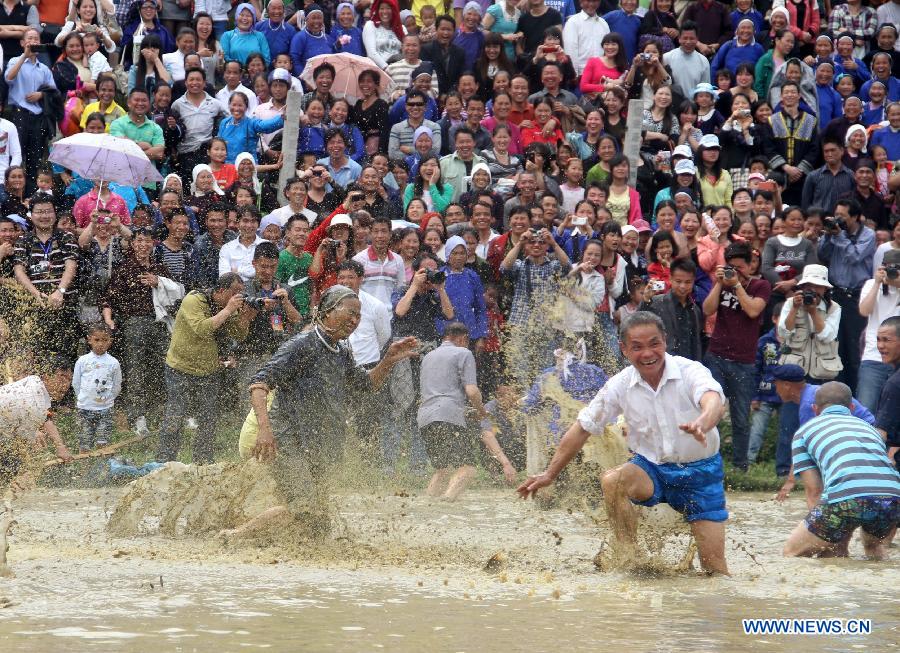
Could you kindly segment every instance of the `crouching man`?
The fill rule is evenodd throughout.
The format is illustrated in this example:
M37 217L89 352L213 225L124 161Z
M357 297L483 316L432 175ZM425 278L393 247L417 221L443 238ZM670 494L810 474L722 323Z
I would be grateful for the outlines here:
M865 421L852 415L850 409L853 400L849 386L838 382L827 382L816 391L813 409L817 416L802 426L794 435L792 452L794 472L800 476L804 483L809 514L793 531L784 547L784 556L846 556L849 542L855 529L861 528L863 545L866 555L875 559L883 559L900 520L900 474L893 466L881 435Z
M634 454L630 461L605 473L601 480L607 514L613 531L613 544L621 559L633 558L637 543L637 514L632 505L652 506L663 501L685 516L696 541L702 567L706 572L728 574L724 551L725 523L728 516L723 485L724 471L719 449L719 435L716 426L723 413L724 398L722 388L702 364L666 353L666 333L660 317L645 311L638 311L624 320L620 330L620 348L631 364L608 381L565 434L546 471L525 481L517 490L524 499L552 483L593 434L599 435L622 414L627 426L627 443Z

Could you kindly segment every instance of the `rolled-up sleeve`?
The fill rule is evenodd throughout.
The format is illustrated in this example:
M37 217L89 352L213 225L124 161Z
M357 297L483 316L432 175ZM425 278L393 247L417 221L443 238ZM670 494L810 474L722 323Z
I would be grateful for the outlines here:
M607 425L615 422L620 414L624 412L623 400L625 387L620 378L614 378L607 383L597 394L586 407L579 412L577 420L585 430L595 435L602 434Z

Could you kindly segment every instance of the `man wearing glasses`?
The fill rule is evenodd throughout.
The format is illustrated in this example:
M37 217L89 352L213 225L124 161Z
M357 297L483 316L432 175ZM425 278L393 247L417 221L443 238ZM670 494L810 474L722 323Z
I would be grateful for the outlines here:
M413 144L414 134L417 128L424 125L432 130L433 151L440 151L441 143L441 131L439 125L424 118L425 109L427 100L425 94L417 90L412 90L407 93L406 100L407 119L396 124L391 127L389 146L389 159L402 159L407 155L413 154L414 149Z

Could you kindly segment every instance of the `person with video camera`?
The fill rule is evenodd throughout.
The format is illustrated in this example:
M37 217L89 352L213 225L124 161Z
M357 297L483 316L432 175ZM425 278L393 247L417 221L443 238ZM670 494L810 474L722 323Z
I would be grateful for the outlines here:
M884 363L877 346L877 335L882 323L887 319L900 314L900 250L889 249L885 252L883 260L876 270L872 279L868 280L862 288L859 309L860 314L868 319L864 337L864 344L858 376L856 395L860 402L873 413L877 413L882 390L886 381L894 372L894 366Z
M714 284L703 304L703 311L706 316L716 315L715 325L704 362L721 385L729 403L732 426L733 464L739 470L746 471L748 467L749 423L750 405L756 386L755 355L763 314L771 293L769 281L751 278L750 271L753 254L749 243L737 242L727 246L724 251L724 265L717 265L714 274Z
M828 269L828 279L833 287L831 296L842 308L838 338L840 358L843 363L843 370L839 379L852 388L857 386L857 373L860 361L859 336L866 326L866 320L858 310L862 287L871 277L873 259L876 247L876 237L874 231L865 225L860 205L856 200L843 198L836 202L833 218L824 218L824 231L818 247L818 258Z

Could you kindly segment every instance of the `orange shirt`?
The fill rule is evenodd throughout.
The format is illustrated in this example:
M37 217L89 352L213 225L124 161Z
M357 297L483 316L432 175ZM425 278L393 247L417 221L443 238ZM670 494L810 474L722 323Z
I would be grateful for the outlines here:
M508 121L518 126L522 121L529 120L534 121L534 107L526 102L524 110L519 110L514 107L510 110Z
M53 0L51 1L41 2L38 8L39 20L43 23L47 23L61 26L65 23L68 12L68 3L63 0Z
M237 179L237 170L233 164L225 163L219 171L214 171L213 175L220 188L224 190L230 187Z

